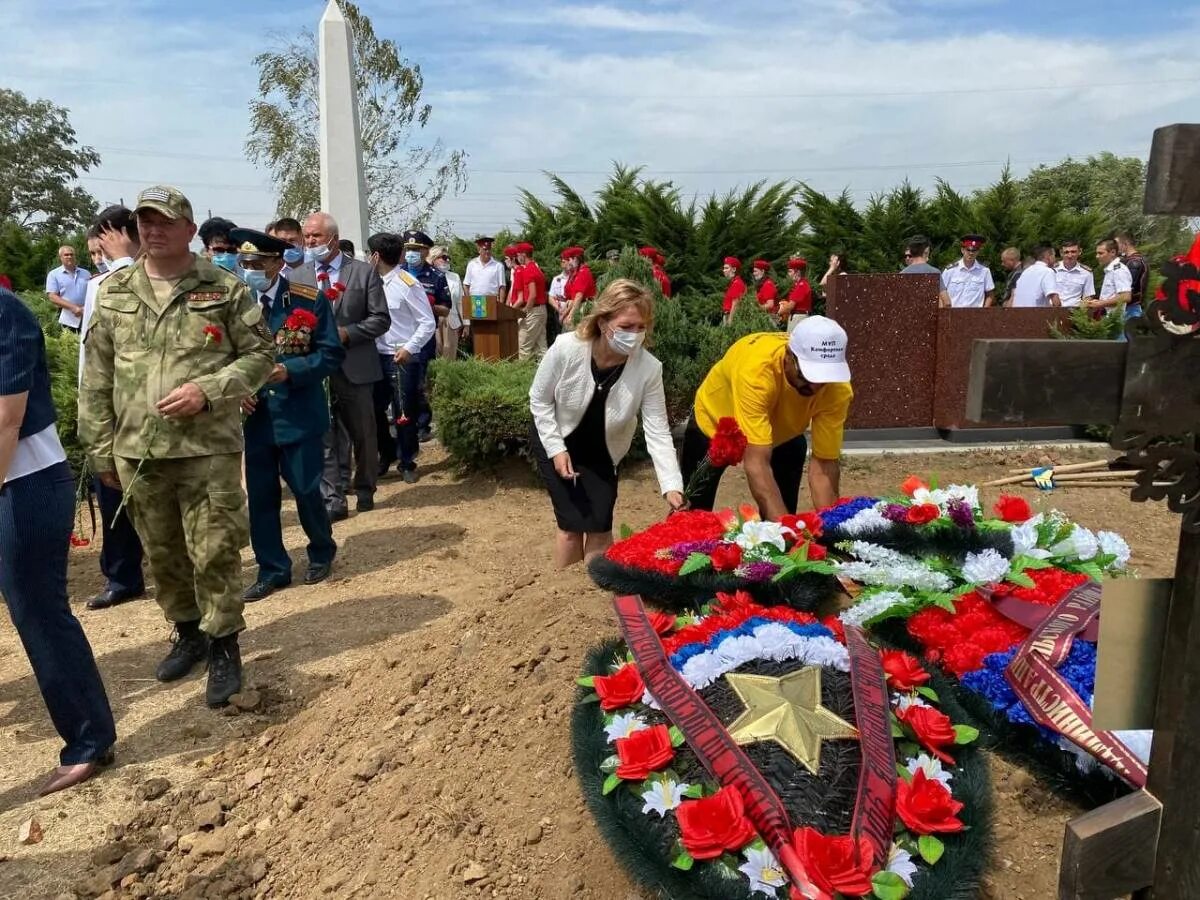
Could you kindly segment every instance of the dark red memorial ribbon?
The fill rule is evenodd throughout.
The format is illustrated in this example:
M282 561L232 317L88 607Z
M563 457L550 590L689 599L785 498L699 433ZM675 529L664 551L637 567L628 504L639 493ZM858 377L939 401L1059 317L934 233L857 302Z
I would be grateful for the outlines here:
M785 807L767 781L728 732L721 721L672 666L638 596L621 596L613 598L619 626L645 684L664 714L677 726L703 766L723 786L735 786L742 795L748 817L790 876L792 897L813 900L831 900L831 896L812 883L793 846L791 825ZM850 652L852 684L863 757L852 827L853 835L869 838L876 868L885 867L891 844L896 772L883 672L879 656L867 643L860 630L847 627L847 644Z
M1005 672L1006 679L1035 721L1063 736L1108 766L1134 788L1143 788L1147 781L1147 767L1113 732L1092 730L1092 712L1056 668L1067 658L1076 636L1087 633L1098 618L1101 587L1097 582L1090 581L1067 593L1021 645Z

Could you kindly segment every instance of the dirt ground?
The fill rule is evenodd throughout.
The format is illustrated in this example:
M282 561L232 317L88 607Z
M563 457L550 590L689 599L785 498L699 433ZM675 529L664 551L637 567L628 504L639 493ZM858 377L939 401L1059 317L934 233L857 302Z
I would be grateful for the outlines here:
M6 620L0 626L0 897L96 896L114 875L125 877L114 897L221 897L581 898L636 900L644 895L627 879L595 831L573 778L568 731L574 676L587 647L616 630L607 599L579 569L557 572L551 567L552 520L548 501L530 471L515 464L499 476L460 478L435 446L425 457L421 483L383 482L374 511L335 526L341 548L332 580L320 586L291 588L249 608L242 652L259 704L250 711L213 712L204 708L202 675L168 687L153 681L153 667L166 650L168 630L152 599L93 614L81 604L101 587L95 546L73 552L70 593L98 658L119 723L118 765L82 788L39 801L33 794L56 760L58 746L18 641ZM1026 773L994 758L997 842L982 897L1033 900L1053 897L1063 823L1077 811L1046 792ZM1028 499L1055 506L1087 525L1120 530L1135 550L1133 563L1145 576L1170 574L1178 523L1161 505L1132 504L1120 490L1075 488ZM852 457L844 465L844 493L892 490L909 473L937 475L940 482L982 482L1043 455L1034 450L955 454ZM623 478L617 520L641 528L664 513L648 466ZM290 511L285 535L299 571L303 571L303 535ZM18 843L18 827L32 815L39 819L45 839L31 847ZM739 502L748 496L739 472L722 486L722 502ZM1100 449L1056 452L1058 463L1098 457ZM247 551L246 580L254 574Z

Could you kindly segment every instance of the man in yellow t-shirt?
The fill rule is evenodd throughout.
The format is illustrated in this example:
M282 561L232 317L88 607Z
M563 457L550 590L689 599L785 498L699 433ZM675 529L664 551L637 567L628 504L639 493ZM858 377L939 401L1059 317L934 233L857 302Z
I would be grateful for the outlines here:
M696 394L693 413L684 438L681 468L687 484L704 459L720 418L734 417L748 441L743 463L752 495L764 519L773 520L797 511L800 485L807 449L805 433L811 426L813 450L809 473L810 497L815 508L831 505L839 497L840 459L845 423L853 396L846 357L847 335L838 324L823 316L810 316L798 324L792 334L766 333L752 334L736 342L708 374ZM721 472L717 472L687 498L695 509L713 509Z

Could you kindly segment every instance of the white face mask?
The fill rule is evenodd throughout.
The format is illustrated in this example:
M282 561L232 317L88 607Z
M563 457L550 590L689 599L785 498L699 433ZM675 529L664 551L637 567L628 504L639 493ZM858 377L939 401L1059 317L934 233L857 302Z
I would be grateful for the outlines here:
M304 258L306 262L313 262L318 263L326 261L330 254L330 249L328 245L320 245L315 247L307 247L304 251Z
M645 337L645 332L614 330L606 337L611 350L623 356L629 356L643 345Z

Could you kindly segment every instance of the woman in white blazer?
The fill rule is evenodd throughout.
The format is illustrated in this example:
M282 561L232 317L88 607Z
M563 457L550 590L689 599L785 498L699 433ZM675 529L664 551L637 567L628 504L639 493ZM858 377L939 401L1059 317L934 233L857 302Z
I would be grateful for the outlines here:
M661 364L643 345L653 326L653 297L645 287L631 280L621 279L612 282L597 299L592 312L575 331L562 334L542 358L529 394L534 424L531 442L540 472L550 494L558 526L555 557L561 568L602 553L612 542L613 513L617 495L617 467L631 446L640 412L646 441L662 493L672 509L684 507L683 484L667 418Z

